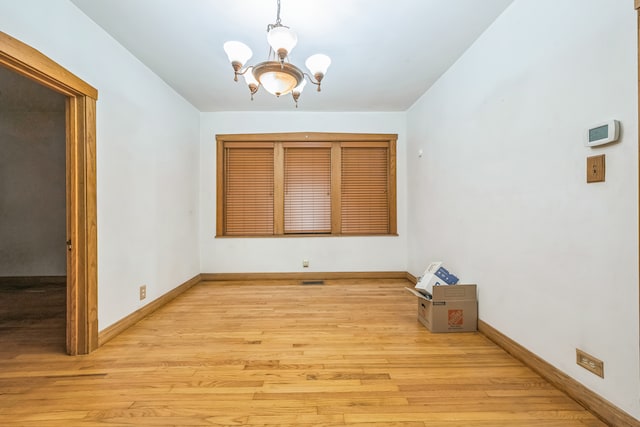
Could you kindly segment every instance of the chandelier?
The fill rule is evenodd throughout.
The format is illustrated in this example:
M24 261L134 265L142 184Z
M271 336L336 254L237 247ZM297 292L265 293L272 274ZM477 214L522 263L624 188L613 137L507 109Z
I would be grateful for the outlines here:
M280 0L277 0L277 18L275 24L267 25L267 40L270 47L267 60L254 65L243 68L253 53L247 45L238 41L227 41L223 46L234 71L234 81L238 82L238 74L243 76L251 94L251 101L260 86L277 97L291 93L297 108L298 99L308 81L317 86L317 91L321 92L321 82L331 62L330 58L323 54L316 54L309 57L305 63L311 74L307 74L295 65L289 62L289 55L297 43L297 35L289 27L282 25L280 17Z

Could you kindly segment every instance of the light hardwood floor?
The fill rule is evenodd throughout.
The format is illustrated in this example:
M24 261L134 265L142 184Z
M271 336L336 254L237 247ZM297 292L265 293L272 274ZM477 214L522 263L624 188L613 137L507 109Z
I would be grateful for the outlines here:
M63 335L59 346L51 343L58 328L40 328L41 346L30 344L6 330L7 319L2 318L0 361L0 426L370 426L581 426L604 426L596 418L480 334L432 334L416 321L416 300L403 289L409 282L398 280L327 281L324 286L304 286L296 282L231 283L200 283L88 356L65 356Z

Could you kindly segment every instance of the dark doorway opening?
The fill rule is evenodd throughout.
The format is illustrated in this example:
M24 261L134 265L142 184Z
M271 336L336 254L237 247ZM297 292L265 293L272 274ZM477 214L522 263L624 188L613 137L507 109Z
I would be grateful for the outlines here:
M65 352L66 308L66 182L66 127L65 123L66 97L4 67L0 67L0 340L16 354L43 347L58 352Z

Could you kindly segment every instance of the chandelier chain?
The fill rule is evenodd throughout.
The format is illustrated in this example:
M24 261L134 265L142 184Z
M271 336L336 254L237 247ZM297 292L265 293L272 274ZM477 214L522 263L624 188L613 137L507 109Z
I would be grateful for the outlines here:
M277 13L276 26L281 26L281 20L280 16L281 4L280 0L277 0Z
M280 16L281 4L280 0L277 0L277 13L276 22L273 24L268 24L267 28L267 32L268 32L273 29L278 27L282 27L289 28L289 27L282 25Z

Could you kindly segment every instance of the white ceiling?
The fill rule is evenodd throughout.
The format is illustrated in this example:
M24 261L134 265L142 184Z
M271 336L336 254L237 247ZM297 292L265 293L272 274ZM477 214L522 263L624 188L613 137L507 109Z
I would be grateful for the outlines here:
M298 33L298 44L290 55L290 61L302 68L307 57L315 53L325 53L333 59L323 83L321 93L317 93L314 86L308 84L299 102L299 111L404 111L410 107L462 54L513 0L281 0L281 21ZM241 77L237 84L233 80L233 72L221 45L228 40L239 40L250 46L254 53L250 65L266 60L268 49L266 38L266 26L276 21L277 0L71 0L83 11L192 104L201 111L263 111L296 109L290 95L277 99L261 89L251 102L249 92Z

